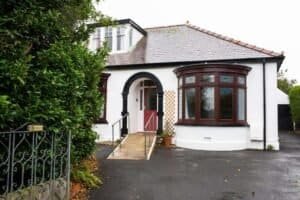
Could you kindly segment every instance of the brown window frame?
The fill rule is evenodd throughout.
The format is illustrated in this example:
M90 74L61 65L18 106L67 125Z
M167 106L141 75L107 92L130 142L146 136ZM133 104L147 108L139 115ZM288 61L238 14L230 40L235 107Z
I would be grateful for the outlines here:
M100 76L99 89L99 91L101 95L103 98L103 117L99 117L96 121L96 123L101 123L99 124L104 123L108 123L106 118L107 110L106 112L107 108L107 82L110 75L111 74L106 73L102 73Z
M177 125L193 125L216 126L248 126L247 119L247 75L251 68L244 66L240 65L222 64L206 64L204 65L194 65L182 67L175 70L178 78L178 94L179 94L179 90L182 90L182 99L179 99L179 95L178 96L178 104L181 100L182 108L181 112L178 105L178 118ZM206 87L214 87L214 118L201 118L201 89ZM232 119L221 119L221 110L220 108L221 100L220 92L221 88L232 88L233 92L232 93ZM185 119L185 90L188 88L196 88L195 98L196 108L195 115L195 119ZM242 87L245 91L245 100L244 105L245 113L244 120L238 120L238 89ZM219 78L223 75L228 75L233 77L233 82L231 83L221 82ZM202 75L214 75L214 82L202 82ZM185 78L190 76L195 76L195 83L186 84ZM238 84L238 77L242 77L246 80L244 84ZM179 79L182 78L182 86L179 85ZM179 119L179 111L181 114L181 119Z

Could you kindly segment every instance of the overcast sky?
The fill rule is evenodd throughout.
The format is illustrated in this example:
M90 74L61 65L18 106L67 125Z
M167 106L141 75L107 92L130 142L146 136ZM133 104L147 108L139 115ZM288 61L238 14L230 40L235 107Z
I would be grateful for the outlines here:
M188 20L191 24L252 44L278 52L284 51L286 57L281 69L288 69L288 78L298 79L298 85L300 82L300 19L299 2L296 0L205 0L105 0L97 6L99 10L105 14L117 19L131 18L133 20L143 28L165 25L182 24Z

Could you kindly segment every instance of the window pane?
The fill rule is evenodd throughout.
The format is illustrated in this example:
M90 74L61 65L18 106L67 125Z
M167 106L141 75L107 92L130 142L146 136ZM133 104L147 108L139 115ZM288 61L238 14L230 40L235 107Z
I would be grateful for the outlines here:
M97 28L93 36L93 41L94 41L96 45L96 49L100 48L101 44L101 29L99 28Z
M133 29L130 29L129 36L129 45L131 48L133 41Z
M125 32L125 28L123 27L118 27L117 30L117 50L123 50L124 48L124 44Z
M214 88L212 87L205 87L201 89L201 118L214 118L215 107L214 102Z
M245 84L245 77L240 77L242 76L238 77L238 84L243 85Z
M143 90L140 90L140 109L142 112L143 108Z
M105 32L105 40L107 43L107 47L110 49L108 50L112 50L112 28L110 27L106 27Z
M182 89L179 89L178 100L178 118L181 119L182 119Z
M187 76L189 77L185 77L185 84L190 84L195 83L195 79L196 81L195 76Z
M102 119L104 119L104 110L105 112L104 108L105 110L105 106L104 103L101 107L100 114L99 118Z
M195 88L187 88L189 89L185 89L185 119L195 119L195 90L196 92Z
M213 83L215 80L215 76L214 75L210 75L206 74L207 75L202 75L201 80L201 82L208 83Z
M221 75L220 78L220 82L225 83L233 83L233 76L225 75Z
M245 120L245 89L243 89L239 88L238 91L238 120Z
M179 79L179 86L182 86L183 82L183 78L181 76Z
M232 103L233 97L233 89L231 88L220 88L220 118L223 119L232 119L233 113L233 101Z

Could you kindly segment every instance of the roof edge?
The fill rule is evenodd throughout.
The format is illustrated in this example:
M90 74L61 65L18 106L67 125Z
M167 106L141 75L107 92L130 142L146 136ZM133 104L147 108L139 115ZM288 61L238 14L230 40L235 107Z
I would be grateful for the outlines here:
M115 23L110 26L112 26L116 25L129 24L137 30L146 37L147 33L144 29L131 19L127 18L129 19L124 19L116 20L112 21ZM97 27L105 27L108 25L104 25L99 23L93 23L89 24L90 26Z
M219 63L232 63L241 62L248 63L246 62L253 63L259 63L264 61L269 62L276 62L277 64L277 71L280 68L282 63L285 58L285 56L281 55L280 56L266 57L247 58L227 59L206 60L190 61L167 62L157 63L145 63L135 64L115 65L107 65L106 68L109 69L113 69L115 70L127 68L137 68L142 66L147 67L152 67L156 66L158 67L174 65L179 65L196 64L200 64Z

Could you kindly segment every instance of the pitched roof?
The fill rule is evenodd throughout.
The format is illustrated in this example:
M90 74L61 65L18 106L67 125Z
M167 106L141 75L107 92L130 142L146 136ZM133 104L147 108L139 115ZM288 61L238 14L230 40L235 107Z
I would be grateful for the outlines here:
M215 60L238 59L261 58L266 58L282 56L282 54L254 46L204 29L188 24L183 24L179 25L149 28L143 29L148 33L133 49L133 50L127 53L117 54L110 54L108 61L108 65L120 65L143 64L177 62L204 61Z

